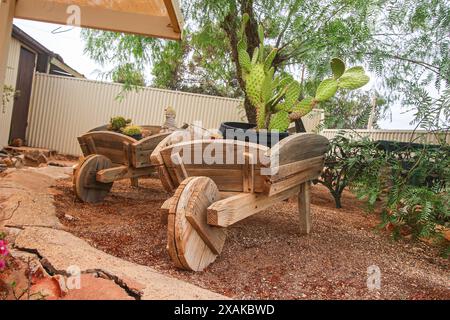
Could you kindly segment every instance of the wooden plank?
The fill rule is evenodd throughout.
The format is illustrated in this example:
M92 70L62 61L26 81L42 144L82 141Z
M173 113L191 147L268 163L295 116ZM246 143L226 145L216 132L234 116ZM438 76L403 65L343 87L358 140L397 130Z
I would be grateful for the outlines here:
M229 197L223 200L214 203L208 207L207 220L209 225L220 227L228 227L244 219L270 207L278 202L289 198L299 192L299 186L297 185L292 188L279 193L271 197L265 194L249 193L241 193L237 195Z
M172 193L175 189L177 185L173 181L167 169L163 157L162 159L161 150L167 147L171 144L172 138L171 134L161 141L158 145L153 151L150 156L150 160L151 164L157 167L158 172L161 182L163 186L166 191Z
M152 15L143 13L141 14L123 11L111 10L106 7L101 7L89 5L79 5L82 14L81 27L111 31L128 33L148 37L164 38L174 40L181 40L181 32L177 32L177 26L172 26L171 15ZM19 0L16 5L15 16L17 18L67 25L68 14L67 9L68 4L77 2L43 0L39 1L33 0ZM107 1L108 5L116 1ZM94 3L97 1L89 1Z
M170 135L170 133L166 133L160 134L159 133L146 138L139 141L132 146L132 160L133 166L137 168L151 166L151 155L154 150L164 139Z
M178 183L182 183L183 181L189 177L185 167L183 163L183 161L179 153L178 153L171 155L171 160L175 167L174 168L174 172L176 176Z
M247 193L254 193L255 191L255 171L253 159L253 155L249 153L245 152L244 155L245 159L245 163L243 166L243 191Z
M273 182L283 179L287 177L308 169L315 166L324 165L325 157L323 154L322 156L294 162L270 169L271 173L271 178L269 179Z
M290 163L317 157L324 155L328 151L329 145L328 139L320 135L309 133L301 133L290 136L287 138L282 140L270 150L271 162L272 166L281 166Z
M128 166L132 163L132 158L131 153L132 155L131 148L131 144L128 142L124 141L122 144L122 148L124 156L124 164Z
M137 177L134 177L130 178L130 183L132 187L137 188L139 187L139 179Z
M104 183L108 183L120 180L127 179L143 177L149 176L155 172L155 168L141 168L137 169L126 166L121 166L99 171L96 177L97 181Z
M311 231L312 221L310 207L310 183L309 181L300 185L300 189L298 195L298 209L300 221L300 233L303 235L308 235Z
M269 196L273 196L279 193L289 189L304 182L313 180L319 177L322 171L323 167L322 165L318 165L305 171L300 172L286 179L278 181L277 182L268 184L267 187L268 188L267 192Z
M87 145L88 149L90 154L97 154L97 149L94 141L92 137L86 137L86 140L85 138Z

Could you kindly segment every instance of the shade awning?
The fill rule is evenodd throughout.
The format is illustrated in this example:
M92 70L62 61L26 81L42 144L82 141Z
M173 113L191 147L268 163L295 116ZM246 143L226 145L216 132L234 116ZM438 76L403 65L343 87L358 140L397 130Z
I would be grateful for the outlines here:
M183 20L179 6L178 0L17 0L16 4L15 13L16 18L26 19L61 24L72 24L76 21L83 27L120 32L130 33L153 37L180 40ZM79 13L79 19L75 21L74 16Z

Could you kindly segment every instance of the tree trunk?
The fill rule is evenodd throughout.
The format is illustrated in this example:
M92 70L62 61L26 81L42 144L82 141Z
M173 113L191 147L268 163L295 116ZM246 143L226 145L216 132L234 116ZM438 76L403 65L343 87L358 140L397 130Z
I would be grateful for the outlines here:
M341 199L342 193L334 193L333 191L333 196L335 201L336 207L337 209L341 209L342 207Z
M231 56L236 69L236 76L242 91L245 92L245 82L242 76L242 70L239 61L238 49L237 49L239 40L237 36L237 30L239 27L239 20L238 13L234 10L229 12L222 23L222 27L229 38L231 50ZM248 13L250 17L249 23L247 26L246 32L248 43L248 52L251 57L253 52L259 45L258 28L258 24L255 18L253 8L253 0L241 0L241 14ZM256 123L256 110L246 97L244 105L247 118L249 123Z

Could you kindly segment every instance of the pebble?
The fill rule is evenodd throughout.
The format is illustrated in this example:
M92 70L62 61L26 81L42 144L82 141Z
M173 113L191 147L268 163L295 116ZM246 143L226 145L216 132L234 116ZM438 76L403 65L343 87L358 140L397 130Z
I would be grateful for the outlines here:
M67 214L63 217L67 220L70 221L76 220L75 219L73 216Z

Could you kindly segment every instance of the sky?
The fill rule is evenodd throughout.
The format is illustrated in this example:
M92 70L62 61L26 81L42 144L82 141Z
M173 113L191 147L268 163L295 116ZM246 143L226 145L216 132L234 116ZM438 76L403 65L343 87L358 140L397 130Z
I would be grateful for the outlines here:
M108 70L98 64L83 53L84 49L84 43L80 36L80 28L76 28L26 20L14 19L14 23L20 28L39 42L52 51L58 54L64 59L65 63L79 72L85 75L86 78L94 80L101 80L100 72ZM407 112L399 106L391 107L392 118L381 120L377 123L381 129L412 129L415 127L409 123L413 120L413 116L411 112ZM376 82L373 78L372 83Z

